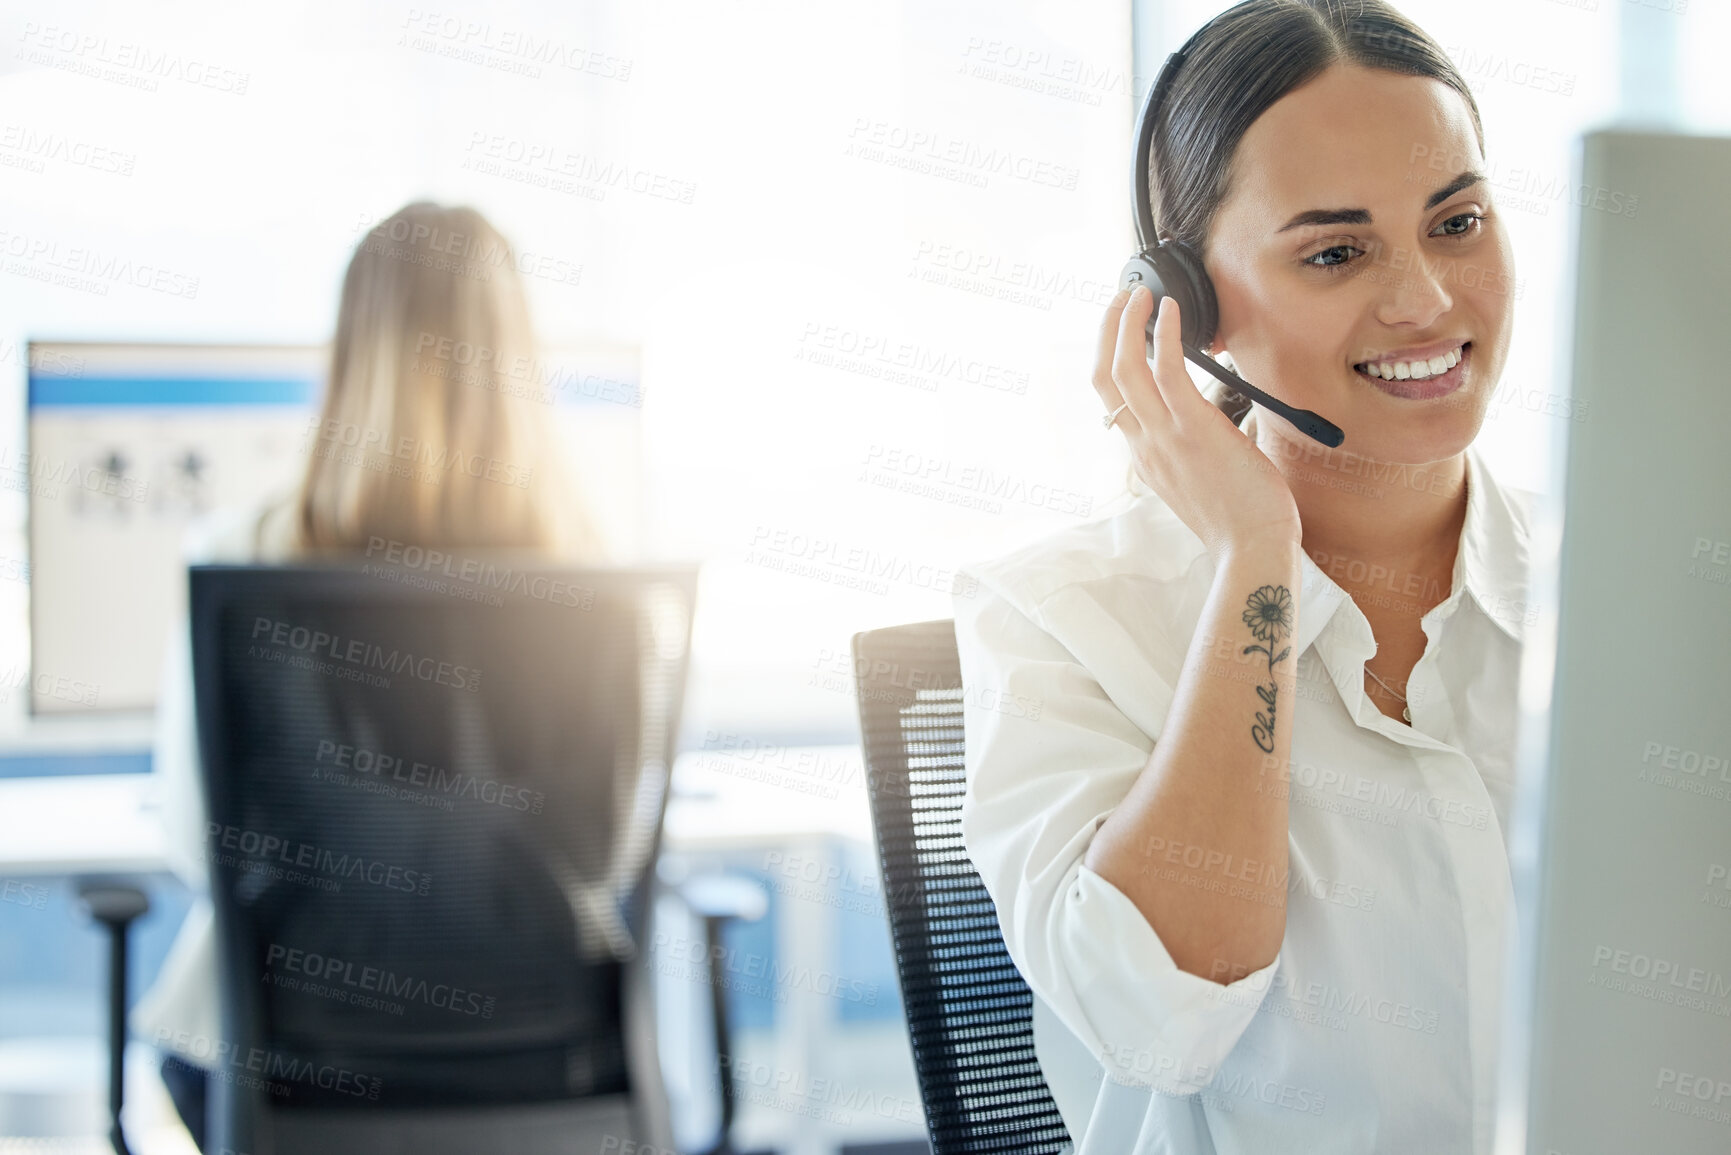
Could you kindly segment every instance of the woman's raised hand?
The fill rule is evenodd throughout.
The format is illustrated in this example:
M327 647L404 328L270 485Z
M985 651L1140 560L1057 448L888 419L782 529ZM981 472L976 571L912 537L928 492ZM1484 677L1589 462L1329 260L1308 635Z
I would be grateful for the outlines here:
M1218 562L1224 554L1245 546L1303 540L1298 509L1286 481L1256 444L1200 392L1186 371L1181 343L1181 319L1177 300L1162 296L1154 333L1155 356L1152 371L1147 357L1145 331L1154 296L1147 287L1138 284L1127 297L1121 290L1109 305L1102 324L1093 384L1110 412L1127 403L1115 424L1126 436L1138 474L1200 539Z

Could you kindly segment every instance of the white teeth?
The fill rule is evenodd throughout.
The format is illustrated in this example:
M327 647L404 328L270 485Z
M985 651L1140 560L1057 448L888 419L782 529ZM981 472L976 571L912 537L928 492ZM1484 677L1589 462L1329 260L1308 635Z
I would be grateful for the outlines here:
M1422 380L1447 371L1460 362L1462 354L1461 346L1449 352L1426 360L1395 362L1364 363L1361 367L1368 375L1379 376L1385 380L1402 379Z

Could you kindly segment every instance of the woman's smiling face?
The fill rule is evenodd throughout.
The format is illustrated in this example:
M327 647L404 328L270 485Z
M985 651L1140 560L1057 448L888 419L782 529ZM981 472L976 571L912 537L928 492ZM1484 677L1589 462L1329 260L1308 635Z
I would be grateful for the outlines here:
M1276 102L1251 125L1236 150L1228 192L1211 226L1205 263L1219 299L1220 323L1212 349L1227 348L1244 378L1296 407L1314 410L1346 431L1343 451L1395 462L1422 463L1451 458L1474 440L1507 355L1513 315L1513 257L1500 217L1492 211L1488 181L1468 106L1456 91L1438 80L1338 64ZM1258 424L1302 445L1311 443L1281 418L1262 412ZM1372 360L1395 377L1364 371Z

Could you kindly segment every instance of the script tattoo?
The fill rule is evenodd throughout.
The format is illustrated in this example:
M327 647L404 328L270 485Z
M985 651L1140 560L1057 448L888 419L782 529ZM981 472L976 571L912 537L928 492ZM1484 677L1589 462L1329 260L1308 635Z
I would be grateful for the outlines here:
M1274 752L1277 685L1272 679L1275 664L1290 656L1290 646L1281 648L1277 654L1274 649L1290 632L1292 621L1292 599L1287 587L1264 585L1250 595L1242 618L1254 637L1264 644L1246 646L1242 653L1260 652L1266 654L1271 681L1267 684L1257 686L1257 693L1267 708L1265 713L1258 711L1251 732L1254 742L1266 753Z

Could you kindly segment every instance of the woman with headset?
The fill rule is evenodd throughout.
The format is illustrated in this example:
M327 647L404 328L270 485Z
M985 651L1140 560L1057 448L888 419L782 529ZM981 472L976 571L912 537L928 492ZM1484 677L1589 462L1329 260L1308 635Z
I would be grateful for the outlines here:
M1106 309L1092 384L1149 488L1122 512L968 568L978 592L954 597L966 698L965 844L996 904L1006 944L1034 993L1036 1053L1079 1153L1490 1151L1503 951L1512 907L1507 828L1531 495L1501 486L1473 447L1512 337L1511 249L1485 177L1482 124L1465 80L1432 38L1382 0L1246 0L1211 20L1167 63L1144 114L1147 206L1164 300L1141 284ZM1186 372L1184 345L1218 355L1279 400L1259 409L1213 382L1200 392ZM1333 447L1314 430L1322 412L1345 434ZM1039 709L991 710L1006 699Z

